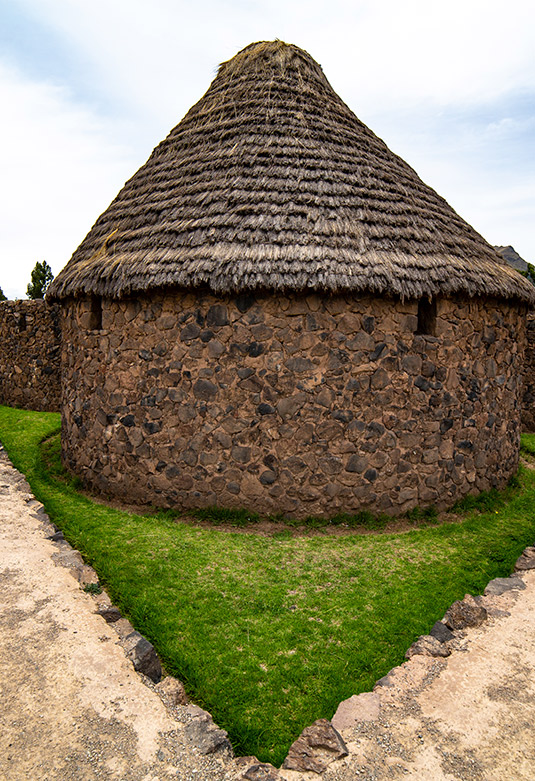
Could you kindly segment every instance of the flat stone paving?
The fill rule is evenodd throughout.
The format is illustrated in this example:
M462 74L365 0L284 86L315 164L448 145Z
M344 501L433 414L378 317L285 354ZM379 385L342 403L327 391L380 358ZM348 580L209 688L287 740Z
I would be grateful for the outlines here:
M224 749L207 756L187 737L195 707L167 708L153 689L143 683L118 644L118 635L95 611L95 602L64 567L56 566L52 558L58 548L50 540L27 484L0 449L0 779L42 781L99 779L129 781L200 780L301 781L320 778L316 773L255 767L252 759L242 764ZM482 598L490 617L483 625L457 633L447 659L418 655L391 673L385 685L354 699L333 719L348 748L349 755L326 766L324 781L415 779L434 781L534 781L535 769L535 573L532 568L518 575L527 588L508 590Z

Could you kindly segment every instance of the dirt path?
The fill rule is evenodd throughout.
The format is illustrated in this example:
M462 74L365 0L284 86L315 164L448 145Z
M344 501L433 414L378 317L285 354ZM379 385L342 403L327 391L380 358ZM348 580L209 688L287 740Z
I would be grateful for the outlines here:
M31 516L31 496L25 483L0 451L0 776L1 780L118 779L122 781L154 781L161 779L226 779L227 756L202 756L189 744L184 727L193 720L185 707L174 715L142 681L120 647L117 634L96 612L93 598L84 592L66 568L53 564L57 547L44 536L42 521Z
M531 781L535 778L535 569L521 576L526 589L509 591L501 596L484 598L491 617L479 627L467 630L465 639L455 641L459 649L446 659L417 656L390 675L391 686L377 687L373 694L361 695L354 709L355 724L341 731L350 752L349 757L331 766L325 776L330 781L405 779L424 781Z
M166 707L152 687L145 685L120 647L117 633L95 611L95 600L83 591L67 569L53 563L58 547L50 540L27 484L0 449L0 779L47 781L74 780L161 781L172 778L181 781L263 781L320 779L316 773L260 766L251 758L241 763L224 745L207 753L202 729L191 729L204 718L194 706ZM427 781L533 781L535 773L535 571L524 571L501 596L486 595L480 602L490 616L481 626L457 632L447 645L452 654L445 658L417 655L389 675L385 684L342 705L333 720L347 747L349 755L336 759L326 746L310 746L311 763L324 763L324 781L415 779Z

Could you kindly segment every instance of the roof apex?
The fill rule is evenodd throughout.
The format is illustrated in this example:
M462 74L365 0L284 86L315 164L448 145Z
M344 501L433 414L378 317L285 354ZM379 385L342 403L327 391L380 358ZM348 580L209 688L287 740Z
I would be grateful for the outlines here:
M218 70L218 75L235 75L246 70L250 70L256 63L261 62L267 63L282 70L293 61L300 60L309 67L312 72L321 77L325 78L320 65L303 49L293 44L289 44L279 39L271 41L260 41L249 44L234 55L228 60L221 63Z

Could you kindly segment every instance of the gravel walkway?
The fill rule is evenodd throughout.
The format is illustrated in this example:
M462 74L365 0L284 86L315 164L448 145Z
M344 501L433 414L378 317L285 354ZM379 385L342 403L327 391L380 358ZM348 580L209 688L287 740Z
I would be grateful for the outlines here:
M535 568L535 550L528 551L526 569L516 577L490 587L488 596L460 604L462 609L487 612L487 619L478 626L456 630L442 642L425 639L410 660L390 673L374 691L343 702L332 720L338 731L328 722L317 722L312 732L305 731L286 768L278 771L251 758L235 759L223 734L196 705L178 705L148 679L136 672L126 656L118 632L96 612L97 600L83 591L69 567L58 566L59 559L77 555L65 544L48 539L52 530L23 477L14 469L0 447L0 779L46 781L99 779L129 781L163 781L167 779L206 781L302 781L323 778L327 781L414 779L434 781L510 781L535 779Z

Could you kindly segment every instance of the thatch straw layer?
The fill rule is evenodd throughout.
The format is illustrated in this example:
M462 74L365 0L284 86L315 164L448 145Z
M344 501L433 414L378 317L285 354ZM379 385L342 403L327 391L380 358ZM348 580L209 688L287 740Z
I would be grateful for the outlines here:
M318 64L302 49L278 41L253 44L222 65L208 91L154 151L145 165L130 179L98 221L48 291L51 298L93 294L116 298L152 288L206 286L219 293L257 289L278 290L368 291L410 298L460 292L470 295L489 295L535 302L533 288L497 254L495 250L354 115L333 90Z

